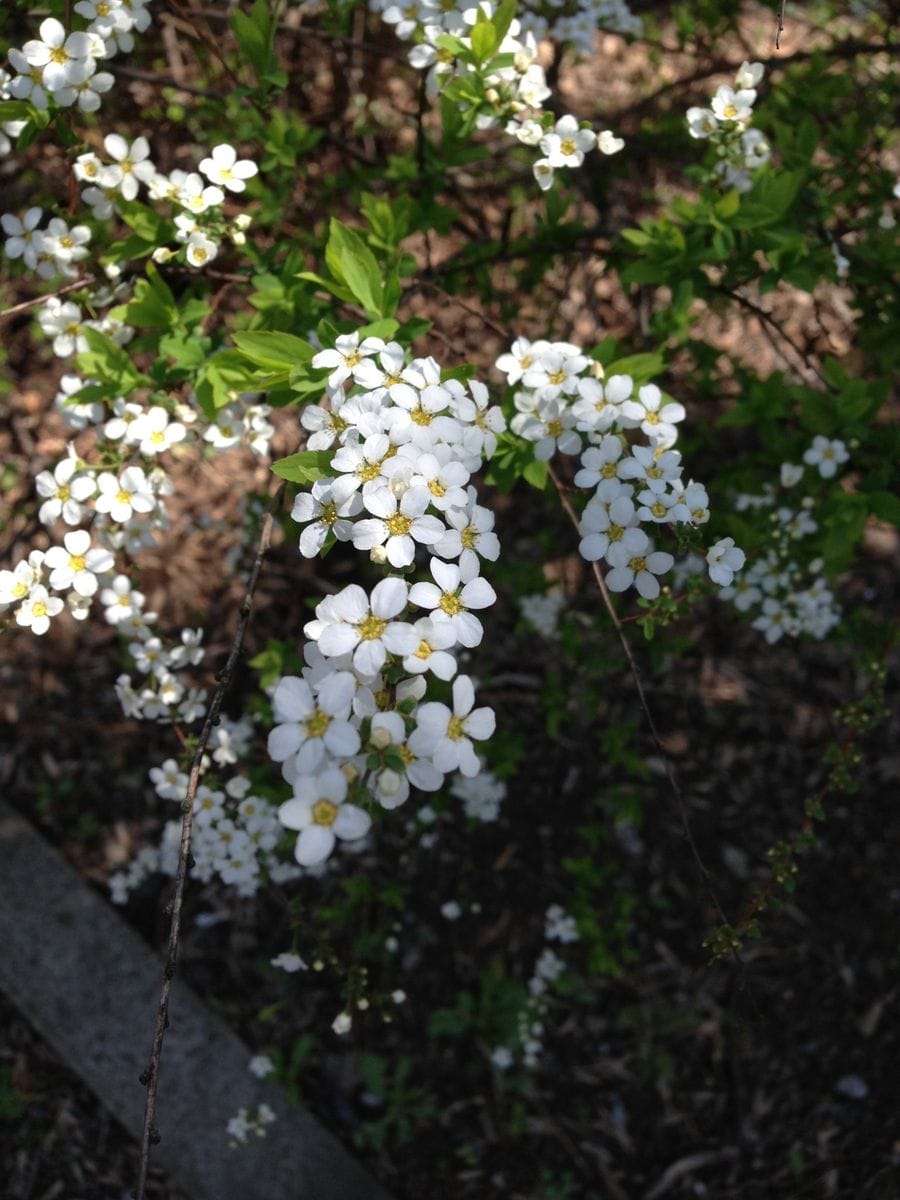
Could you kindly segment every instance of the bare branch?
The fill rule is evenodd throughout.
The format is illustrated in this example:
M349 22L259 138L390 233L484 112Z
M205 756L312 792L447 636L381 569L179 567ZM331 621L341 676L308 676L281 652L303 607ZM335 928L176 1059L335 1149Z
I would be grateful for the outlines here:
M165 1031L168 1023L168 1009L170 989L176 970L183 900L189 863L194 801L200 780L202 759L238 663L251 613L252 601L265 557L270 545L275 515L282 501L286 485L282 482L270 500L262 526L257 551L248 581L247 589L239 610L239 619L227 660L218 677L219 682L203 724L191 764L186 796L182 806L182 825L178 865L171 908L171 923L160 991L149 1067L142 1079L147 1088L147 1094L135 1200L145 1200L151 1145L159 1140L154 1121L159 1073Z

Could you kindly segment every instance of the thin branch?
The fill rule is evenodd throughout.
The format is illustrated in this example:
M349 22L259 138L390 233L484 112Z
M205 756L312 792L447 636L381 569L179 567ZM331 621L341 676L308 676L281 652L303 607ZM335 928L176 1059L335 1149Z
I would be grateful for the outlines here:
M272 497L263 522L256 554L249 578L245 595L239 610L239 620L225 665L218 674L218 685L204 720L190 768L186 797L182 805L182 825L178 865L171 908L171 924L158 1004L150 1063L147 1071L141 1078L147 1088L147 1094L135 1200L145 1200L150 1149L160 1138L154 1123L158 1080L164 1037L168 1022L169 995L177 964L182 908L189 862L194 802L200 779L202 761L213 727L217 724L222 704L237 667L250 617L253 598L265 557L270 545L275 515L282 502L286 484L282 482Z
M716 289L719 293L737 301L740 305L757 317L767 337L770 331L776 334L791 348L807 370L817 379L826 390L831 391L835 390L804 349L790 337L772 315L738 290L720 287ZM779 355L787 362L786 358L775 342L769 337L770 343Z
M427 279L414 281L404 292L403 299L408 299L415 291L427 289L439 296L446 302L455 306L475 317L500 336L505 345L509 337L509 332L487 315L456 296L452 295L436 284Z
M0 312L0 320L25 311L50 299L63 296L87 286L95 281L95 276L88 275L64 286L54 292L41 295L30 300L22 302Z
M647 699L639 667L614 606L598 563L594 562L591 567L605 607L614 626L631 674L651 737L663 763L670 789L676 802L683 834L704 884L710 901L724 925L728 922L713 885L711 876L701 856L691 829L685 800L672 763L663 745ZM558 494L563 508L576 530L580 528L580 521L562 483L551 468L549 476Z
M786 0L781 0L778 12L777 20L777 24L775 36L775 49L779 51L780 47L781 36L784 30L784 20Z

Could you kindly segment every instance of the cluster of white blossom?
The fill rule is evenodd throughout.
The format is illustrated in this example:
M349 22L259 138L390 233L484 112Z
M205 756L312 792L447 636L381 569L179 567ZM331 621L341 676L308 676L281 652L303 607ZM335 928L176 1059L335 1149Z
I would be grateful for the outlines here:
M133 31L144 32L151 22L147 0L78 0L73 11L86 22L84 30L70 31L55 17L47 17L39 26L39 37L25 42L21 49L11 48L8 53L8 60L16 75L5 80L3 85L9 98L28 102L35 109L42 111L54 106L64 108L76 106L83 112L95 112L101 107L101 97L111 89L116 80L111 73L98 69L98 64L134 49ZM27 122L17 122L18 128L12 136L18 136Z
M550 39L570 45L587 56L595 50L595 41L598 30L639 37L643 28L642 19L633 13L625 0L542 0L526 0L519 12L522 28L539 40Z
M244 897L254 897L264 878L282 885L300 875L300 868L276 855L276 849L283 832L273 806L263 798L252 794L251 782L244 776L236 773L220 787L204 782L198 786L193 806L192 861L190 876L206 884L217 878ZM175 875L181 831L180 819L167 822L159 847L142 849L126 869L113 875L109 881L113 903L124 903L132 891L154 873ZM254 727L247 717L235 722L223 716L200 766L204 776L210 769L221 772L247 753L253 744ZM159 797L182 803L187 796L188 776L172 758L148 773Z
M91 233L89 228L82 224L71 226L61 217L52 217L43 229L38 228L44 216L41 207L31 207L20 216L10 212L0 216L0 224L6 237L4 252L8 259L21 259L24 265L43 279L51 279L59 275L72 279L78 276L76 264L87 257Z
M496 9L490 0L483 0L476 6L459 7L434 0L415 0L409 7L377 0L372 4L386 22L394 26L398 37L415 43L409 54L410 65L427 72L426 87L434 95L452 78L482 77L484 98L475 120L476 129L490 129L502 123L507 133L526 145L538 148L540 156L533 165L534 176L543 191L552 186L556 169L580 167L587 152L595 148L610 156L625 146L609 129L597 134L568 113L554 123L552 114L541 107L551 94L543 67L539 64L537 35L514 19L494 54L512 57L508 65L497 66L485 74L464 61L445 39L450 38L471 50L473 28L479 21L490 19ZM624 5L599 4L611 16ZM591 17L573 18L572 31ZM543 18L532 15L532 21L539 29ZM584 12L596 9L598 0L594 0Z
M817 639L823 639L841 620L841 612L821 572L824 564L818 557L802 566L795 558L795 547L799 541L817 532L819 527L812 513L815 503L811 496L805 496L798 502L781 504L774 488L770 488L763 494L738 496L735 503L738 510L771 508L772 545L765 554L752 563L739 581L721 591L722 598L731 600L741 612L757 613L752 626L764 634L767 642L773 644L785 635L794 636L805 634ZM848 447L840 440L817 435L802 457L806 468L815 469L822 479L831 479L836 475L838 467L849 460ZM780 466L780 485L785 492L794 488L804 476L804 466L787 462Z
M154 261L164 264L180 254L188 265L199 269L208 265L216 258L223 239L228 238L236 245L244 245L251 217L241 213L229 221L222 209L228 195L243 193L247 181L258 173L258 166L250 160L238 158L236 150L227 143L219 144L201 161L197 173L175 169L168 175L157 170L151 158L149 141L141 135L130 142L114 132L104 138L104 150L110 161L105 161L93 151L84 152L75 159L72 173L83 186L82 197L96 220L107 220L119 210L120 200L133 201L138 197L141 185L146 187L150 200L169 204L173 211L173 238L179 249L160 244L153 252Z
M736 74L734 86L722 85L716 91L709 108L695 107L688 109L686 116L691 136L698 139L708 139L715 148L717 159L715 170L727 187L732 187L741 192L748 191L752 183L751 172L769 161L771 152L768 142L759 130L750 128L757 93L756 88L764 73L763 63L745 61Z
M263 1103L259 1105L255 1114L251 1115L244 1106L227 1123L226 1130L229 1137L229 1146L233 1149L248 1142L250 1136L266 1137L267 1127L276 1120L276 1115L268 1104Z
M656 549L644 527L654 530L667 525L703 525L709 520L708 497L704 485L682 479L681 454L674 447L686 409L666 397L654 383L636 389L632 377L620 373L606 377L602 366L571 343L519 340L495 364L516 389L511 430L534 445L535 459L548 462L556 452L582 457L574 485L594 492L581 515L579 552L589 562L605 561L609 569L605 582L611 591L621 592L633 586L644 599L655 599L661 590L657 577L671 570L674 556ZM728 551L735 571L743 564L743 553L735 547L718 543L710 567L721 566ZM643 436L643 443L629 438Z
M372 561L404 574L390 574L367 592L355 583L321 601L306 629L303 675L283 678L275 689L269 750L295 793L280 809L281 822L298 833L295 857L305 867L325 861L339 839L353 842L368 833L370 816L355 800L372 797L387 810L405 802L411 786L434 792L452 771L474 778L482 767L473 745L492 734L495 714L488 708L474 708L474 685L467 676L457 676L456 648L476 648L484 634L477 613L496 601L494 589L481 574L481 560L495 561L500 552L491 512L480 505L469 478L493 452L506 422L481 383L444 378L434 358L406 360L400 345L352 333L313 356L312 367L329 369L327 403L306 407L301 418L312 450L333 451L332 474L297 496L291 516L303 526L299 551L310 559L336 539L367 553ZM452 682L452 705L425 700L429 677ZM409 583L406 578L420 549L428 555L429 580Z
M529 999L518 1014L515 1041L513 1045L499 1045L491 1053L491 1062L500 1070L506 1070L513 1066L518 1054L525 1068L536 1068L543 1050L544 1023L549 1006L547 997L548 989L566 969L566 964L550 945L546 945L536 960L528 985ZM544 938L547 943L570 944L580 940L575 920L559 905L552 905L546 910L544 922Z
M522 596L519 600L519 606L525 620L545 638L552 640L557 636L559 619L566 602L566 597L560 590L546 593L538 593Z
M451 795L462 801L465 817L485 823L489 823L498 820L502 803L506 797L507 789L505 782L499 779L483 766L478 775L471 777L461 775L454 779L450 786Z

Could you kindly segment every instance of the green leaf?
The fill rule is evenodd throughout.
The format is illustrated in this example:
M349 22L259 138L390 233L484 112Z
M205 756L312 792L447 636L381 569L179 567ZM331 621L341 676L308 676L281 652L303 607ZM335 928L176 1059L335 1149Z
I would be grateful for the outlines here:
M82 332L89 349L78 354L77 358L79 370L89 377L117 385L123 393L150 382L136 367L126 352L110 337L96 329L84 325Z
M258 79L262 78L269 68L271 40L270 19L267 0L256 0L249 15L238 9L233 10L231 17L231 26L240 47L247 57Z
M357 232L344 225L335 218L330 218L329 237L326 247L326 262L333 277L340 283L344 283L369 316L383 316L390 315L383 311L382 271L368 246Z
M605 365L606 376L617 375L628 375L634 380L635 384L642 384L660 374L664 369L664 362L662 354L657 351L628 356L618 359Z
M168 221L153 209L135 201L127 201L117 198L116 206L124 222L144 241L153 243L154 247L161 245L170 240L167 235Z
M479 65L487 61L495 49L498 43L495 29L490 19L483 16L483 9L478 19L471 31L470 39L473 52Z
M349 303L354 303L355 297L349 288L339 283L327 280L312 272L305 271L297 273L296 278L313 283L338 298Z
M278 476L294 483L308 484L332 474L331 460L334 456L333 451L302 451L276 461L272 464L271 469Z
M33 116L35 111L29 103L23 100L5 100L0 103L0 122L17 121L29 121Z
M496 31L497 39L497 45L501 44L509 29L516 12L516 0L504 0L496 9L493 18L493 24Z
M879 519L900 528L900 497L893 493L884 491L865 494L865 498L868 504L870 512Z
M751 190L742 196L739 210L729 222L734 228L748 230L774 223L784 216L793 202L804 179L803 172L782 171L765 171Z
M257 372L237 350L224 350L211 357L199 371L195 387L196 399L209 419L214 420L218 409L234 401L243 390L265 390L265 380L260 380Z
M146 328L168 328L179 323L179 313L173 294L158 272L153 262L147 264L146 278L135 281L133 297L126 304L112 310L112 315L134 326Z
M314 349L309 343L293 335L281 332L254 331L234 333L233 339L240 352L248 359L257 365L276 371L289 370L299 364L308 364L313 357Z

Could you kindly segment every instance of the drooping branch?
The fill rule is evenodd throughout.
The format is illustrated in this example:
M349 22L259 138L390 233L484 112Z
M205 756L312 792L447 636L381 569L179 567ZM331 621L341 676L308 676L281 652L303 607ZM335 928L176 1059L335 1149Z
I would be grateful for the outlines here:
M149 1067L140 1080L146 1085L147 1093L135 1200L145 1200L151 1146L160 1139L154 1123L159 1072L165 1033L168 1023L168 1009L171 984L176 971L183 901L189 864L194 802L199 784L203 757L239 660L250 618L253 598L266 554L270 545L275 516L282 502L286 485L282 482L271 498L262 524L257 550L239 612L239 619L226 662L218 674L218 684L206 714L190 767L186 796L182 804L182 824L178 863L171 909L171 921L157 1011Z

